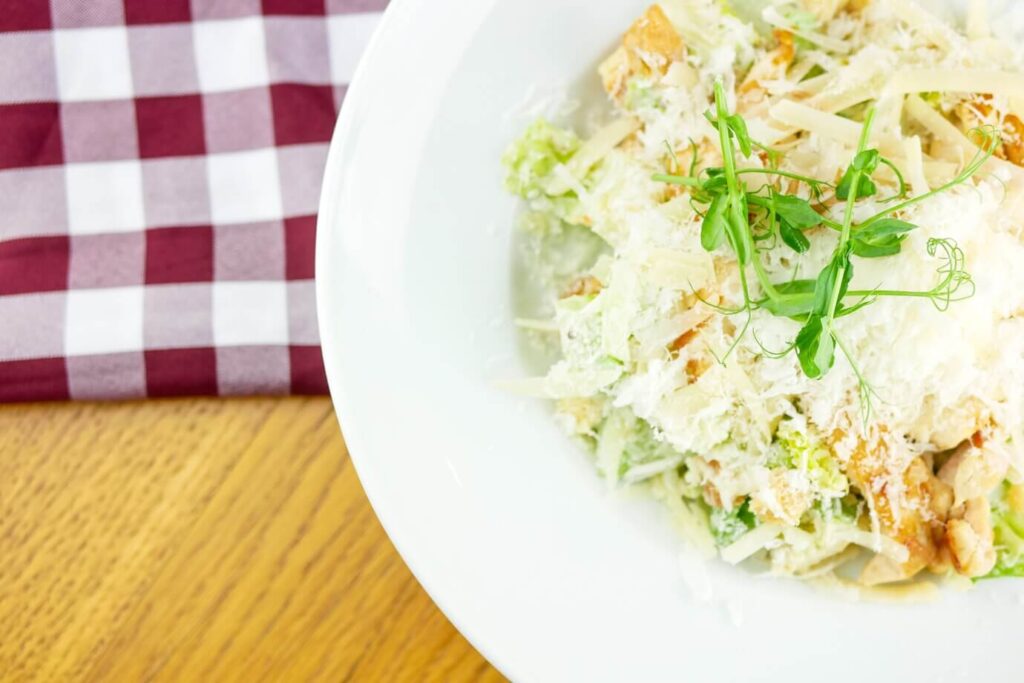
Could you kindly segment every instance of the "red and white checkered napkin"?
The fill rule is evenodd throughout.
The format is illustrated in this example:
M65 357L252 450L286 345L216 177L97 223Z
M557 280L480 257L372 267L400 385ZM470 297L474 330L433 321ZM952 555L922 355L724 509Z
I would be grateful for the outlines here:
M215 394L326 392L315 317L313 278L315 214L328 143L345 86L387 0L0 0L0 401Z

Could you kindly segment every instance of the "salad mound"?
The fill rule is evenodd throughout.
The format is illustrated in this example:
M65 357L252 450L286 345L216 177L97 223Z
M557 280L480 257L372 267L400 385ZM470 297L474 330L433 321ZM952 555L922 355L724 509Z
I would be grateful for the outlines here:
M981 578L1024 575L1024 267L1024 122L1024 52L996 35L983 2L973 2L962 28L928 12L913 0L783 0L732 5L714 0L663 0L644 11L597 70L609 102L602 126L577 131L542 118L533 122L503 156L507 189L523 199L522 221L534 278L548 294L540 312L519 324L558 347L558 360L530 386L554 403L560 423L592 452L599 473L614 486L644 486L681 520L690 540L734 564L751 560L789 577L855 580L865 587L905 583L928 576Z

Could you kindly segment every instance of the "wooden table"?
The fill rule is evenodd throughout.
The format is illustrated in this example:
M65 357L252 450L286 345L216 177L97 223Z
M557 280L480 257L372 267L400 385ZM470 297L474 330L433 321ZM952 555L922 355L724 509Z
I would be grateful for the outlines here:
M358 483L328 400L290 398L0 407L0 681L307 681L502 680L451 626L418 585L385 536Z

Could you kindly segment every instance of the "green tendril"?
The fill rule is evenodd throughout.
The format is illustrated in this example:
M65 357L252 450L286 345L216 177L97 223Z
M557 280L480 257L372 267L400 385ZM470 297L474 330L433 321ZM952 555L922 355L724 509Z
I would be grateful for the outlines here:
M872 400L877 397L857 363L853 351L836 332L834 321L854 315L884 297L928 299L940 312L975 294L975 283L966 268L965 254L952 239L932 238L927 241L927 254L940 259L936 284L929 290L850 289L855 258L891 258L901 253L907 236L919 227L894 216L972 179L999 148L999 133L993 126L972 130L972 137L981 141L977 153L956 177L936 189L908 199L908 183L897 166L868 145L876 108L868 106L854 156L838 184L778 168L784 154L751 140L743 117L729 111L721 79L715 81L713 109L704 116L716 129L723 166L697 171L697 144L690 139L692 156L687 175L657 173L652 180L689 189L691 207L701 220L701 243L708 252L727 248L737 260L742 302L734 308L715 304L693 291L699 301L722 315L746 314L746 319L723 356L712 353L723 365L751 328L754 310L797 321L801 326L795 338L781 351L768 350L753 330L752 337L764 356L776 359L795 353L805 374L812 379L823 377L833 366L837 349L847 360L856 379L865 422L872 412ZM773 284L761 256L779 248L790 249L798 255L810 251L812 231L820 228L834 231L839 237L827 264L812 278ZM859 224L854 219L856 202L878 194L874 175L882 165L894 174L897 187L894 195L876 202L890 205ZM770 168L738 168L736 154L749 157L755 149L767 156ZM826 191L832 191L844 203L841 219L834 218L820 202ZM783 193L781 180L790 179L806 189L809 199ZM752 191L743 184L742 177L761 174L769 180ZM763 294L758 299L751 296L750 272ZM680 168L671 147L674 168Z

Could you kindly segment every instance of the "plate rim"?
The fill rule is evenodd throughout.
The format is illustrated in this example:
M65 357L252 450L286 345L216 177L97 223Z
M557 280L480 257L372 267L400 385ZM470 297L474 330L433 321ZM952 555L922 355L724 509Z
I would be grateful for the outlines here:
M341 305L340 296L326 284L335 271L330 256L334 251L339 232L344 229L337 219L340 208L338 189L345 171L352 163L349 145L358 122L357 114L368 97L366 83L372 81L375 67L379 64L381 45L387 35L401 20L403 14L411 11L425 0L390 0L360 58L347 89L332 135L327 154L317 210L314 271L317 321L324 367L331 400L347 451L363 490L378 520L402 561L434 604L456 629L487 662L509 680L519 680L508 660L499 656L495 648L485 644L449 607L446 600L424 580L422 569L409 557L408 542L398 530L378 493L371 467L367 465L369 456L361 445L362 439L360 429L344 417L350 413L348 406L354 399L345 387L344 373L335 353L343 345L333 322Z

